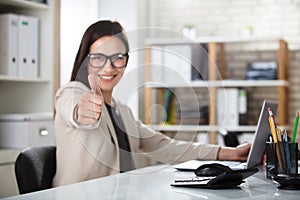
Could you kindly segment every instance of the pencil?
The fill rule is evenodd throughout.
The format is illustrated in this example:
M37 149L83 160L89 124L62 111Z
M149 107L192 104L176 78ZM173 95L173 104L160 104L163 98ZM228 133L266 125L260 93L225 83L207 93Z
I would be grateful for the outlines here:
M299 112L297 112L294 124L294 128L292 138L292 143L295 143L296 139L297 130L298 126L299 118Z
M277 129L277 127L273 113L271 108L269 106L268 108L268 112L270 117L272 117L275 129L276 127Z
M274 143L277 143L278 141L277 136L276 129L274 125L274 121L272 117L270 115L269 117L269 122L270 128Z

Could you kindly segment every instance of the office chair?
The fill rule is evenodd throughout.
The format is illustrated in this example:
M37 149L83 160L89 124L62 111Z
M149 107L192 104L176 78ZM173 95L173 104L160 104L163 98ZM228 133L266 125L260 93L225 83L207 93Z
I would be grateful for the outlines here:
M15 171L17 183L20 194L22 194L50 188L52 187L52 180L56 172L56 146L42 146L40 147L29 147L25 149L21 152L17 158L15 165Z

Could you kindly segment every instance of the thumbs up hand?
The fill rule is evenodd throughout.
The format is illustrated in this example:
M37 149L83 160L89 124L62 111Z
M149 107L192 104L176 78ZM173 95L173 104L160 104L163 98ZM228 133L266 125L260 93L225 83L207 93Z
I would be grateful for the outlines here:
M98 86L99 78L97 75L93 74L89 74L88 76L88 80L92 91L93 92L101 96L102 96L102 93L100 87Z
M88 76L88 80L91 87L91 91L87 92L84 93L81 98L78 102L77 107L77 122L81 125L92 125L96 123L100 118L101 115L103 102L104 102L100 87L98 86L99 78L96 74L91 74Z

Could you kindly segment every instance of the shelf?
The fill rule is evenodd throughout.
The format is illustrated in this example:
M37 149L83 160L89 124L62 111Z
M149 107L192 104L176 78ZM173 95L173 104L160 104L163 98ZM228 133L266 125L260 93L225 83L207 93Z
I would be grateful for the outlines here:
M174 83L170 84L166 83L146 82L144 87L153 88L183 88L190 87L197 88L218 87L265 87L284 86L288 86L288 82L283 80L223 80L219 81L193 81L185 83Z
M57 89L58 81L57 70L59 67L59 26L60 0L47 0L47 3L39 3L38 1L28 0L0 0L0 13L13 13L17 15L31 16L38 19L38 47L37 51L38 57L38 77L21 77L17 75L12 76L1 74L0 77L1 92L0 105L0 113L20 113L43 112L48 112L52 111L54 106L53 95Z
M219 131L224 129L228 131L247 132L255 132L256 128L256 126L226 126L222 127L220 126L202 125L159 125L149 125L151 128L157 131L162 131L177 132L202 132Z
M278 100L279 104L278 111L280 115L278 118L279 125L287 125L289 121L286 111L288 108L288 88L289 84L288 79L288 73L289 65L288 54L289 50L287 42L280 38L276 37L231 37L213 36L211 37L200 37L193 40L188 38L181 37L165 38L148 38L145 42L148 47L145 60L148 66L145 72L145 80L150 82L144 83L145 93L145 111L144 115L146 124L151 124L151 117L155 117L155 121L161 117L156 112L152 116L150 112L153 104L163 105L164 97L164 93L163 89L168 88L182 88L184 89L205 88L210 90L208 97L210 102L208 111L209 119L209 125L204 126L174 125L149 125L157 131L184 132L209 132L209 143L215 144L217 139L217 133L221 130L244 132L255 132L256 126L227 126L225 127L217 125L217 88L243 88L264 87L277 89ZM157 71L151 71L152 67L152 62L151 57L156 55L152 55L152 49L160 49L172 50L171 45L179 46L182 45L191 45L198 43L207 43L208 55L211 61L207 67L208 80L190 81L190 77L183 78L179 79L175 78L173 80L165 79L155 77L151 79L153 75L160 73ZM226 65L228 62L226 59L226 51L238 51L271 51L277 51L277 80L244 80L242 76L240 80L221 79L226 76ZM155 66L164 66L166 62L163 60L168 58L157 56L155 62ZM234 44L227 46L225 50L226 43ZM157 89L154 93L151 89ZM183 71L177 74L186 73ZM173 66L177 62L172 62ZM189 59L193 60L190 55Z
M27 0L1 0L0 3L0 5L17 6L16 7L24 8L37 9L45 9L43 10L49 9L49 6L46 4L45 4L34 2Z
M211 36L213 37L201 37L194 39L190 39L182 37L183 38L150 38L145 40L146 45L181 45L185 44L204 43L234 43L253 42L270 42L277 41L281 38L275 37L253 37L255 36L243 37L239 36L233 37Z
M32 82L45 83L49 83L50 81L46 79L36 78L25 78L17 77L13 77L2 75L0 75L0 81L3 81L8 82L6 81L15 82Z
M152 129L156 131L175 132L203 132L218 131L225 130L231 132L253 132L253 134L256 130L256 126L252 125L234 126L226 126L220 127L222 126L202 125L149 125ZM287 124L286 126L279 126L277 127L283 130L285 128L289 131L291 130L291 126L290 128Z

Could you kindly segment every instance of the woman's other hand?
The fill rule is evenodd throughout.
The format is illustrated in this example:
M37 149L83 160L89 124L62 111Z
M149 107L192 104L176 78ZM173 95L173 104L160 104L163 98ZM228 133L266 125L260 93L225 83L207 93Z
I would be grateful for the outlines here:
M235 148L229 147L221 147L219 152L218 155L218 160L223 160L240 161L246 161L248 157L249 152L252 144L246 143L240 145Z

